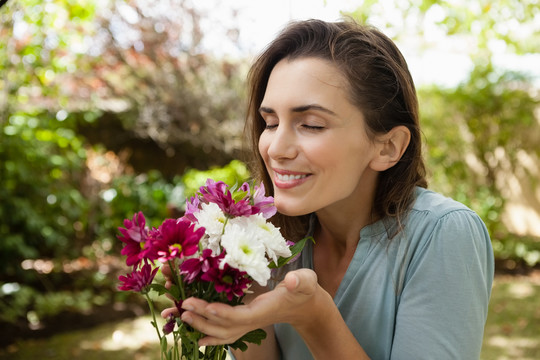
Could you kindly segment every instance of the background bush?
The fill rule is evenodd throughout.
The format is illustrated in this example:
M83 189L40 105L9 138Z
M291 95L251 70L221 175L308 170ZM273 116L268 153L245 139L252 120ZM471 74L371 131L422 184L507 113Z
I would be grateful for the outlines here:
M9 2L0 13L0 60L0 238L0 329L8 324L39 329L63 312L86 313L97 307L134 301L128 294L116 292L116 276L126 270L119 256L121 244L116 238L117 227L139 210L144 212L151 226L158 226L164 218L181 216L184 202L208 177L235 185L250 177L242 161L241 141L245 95L244 77L250 60L218 58L203 51L200 21L205 17L186 1L177 1L167 14L150 12L137 2L104 2L103 8L96 8L94 1L55 1L23 0ZM435 9L444 15L436 25L449 37L473 35L477 50L470 56L474 66L467 80L452 88L432 85L418 89L431 188L468 205L483 218L491 234L498 265L527 268L540 264L540 241L537 237L513 234L504 226L503 215L510 196L504 178L514 174L534 191L539 179L518 160L523 153L539 162L539 89L530 76L494 65L489 40L503 41L515 54L530 54L538 50L538 29L533 27L531 39L521 39L510 31L500 33L493 24L503 24L515 18L530 26L540 11L533 1L509 0L470 8L427 0L394 2L405 23L376 24L399 41L400 34L423 33L422 21L411 24ZM365 22L384 18L384 10L374 1L368 1L350 16ZM134 23L124 17L131 10L140 20ZM234 29L221 29L224 34L234 34ZM127 30L138 36L125 37Z

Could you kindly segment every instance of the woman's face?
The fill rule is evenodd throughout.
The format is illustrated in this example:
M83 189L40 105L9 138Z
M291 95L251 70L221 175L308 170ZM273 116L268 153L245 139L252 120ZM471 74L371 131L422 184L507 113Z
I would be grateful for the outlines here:
M273 183L275 204L280 212L286 215L295 216L323 210L347 211L363 205L370 206L377 179L377 172L369 167L376 153L375 145L367 136L362 112L349 102L346 90L346 81L337 68L327 61L315 58L301 58L292 61L285 59L279 62L272 71L268 83L259 111L267 126L259 138L259 150Z

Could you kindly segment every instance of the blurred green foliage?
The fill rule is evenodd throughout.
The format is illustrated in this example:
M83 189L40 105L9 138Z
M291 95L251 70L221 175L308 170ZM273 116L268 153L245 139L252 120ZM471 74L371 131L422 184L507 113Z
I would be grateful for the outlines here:
M127 295L115 290L117 273L127 270L119 257L120 241L116 240L117 227L139 210L144 212L151 226L158 226L163 219L181 215L185 194L182 176L164 178L158 170L136 175L129 168L116 173L106 161L97 167L113 176L110 181L96 180L89 163L89 154L100 159L108 151L100 146L92 145L79 131L81 123L92 124L103 113L95 105L96 96L92 93L96 85L111 80L99 78L98 73L105 63L98 53L90 57L89 39L109 30L99 27L105 21L97 16L96 1L52 1L22 0L9 2L0 13L0 98L0 244L0 323L24 322L34 327L43 326L43 321L65 311L85 312L92 307L125 300ZM214 92L224 86L222 78L235 81L233 64L223 69L200 56L183 70L195 85L191 88L171 82L170 73L181 74L177 69L185 63L165 64L163 76L169 86L180 87L186 101L194 111L204 96L194 75L195 68L208 78ZM222 169L211 170L208 175L235 183L248 175L242 163L234 162ZM233 100L215 96L218 110L206 103L204 110L218 124L217 112L225 113L231 108L236 111ZM139 69L113 62L110 57L105 62L113 68L112 72L124 74L140 73ZM184 176L192 188L202 177L197 170L191 170ZM208 63L212 71L223 71L213 77L202 65ZM138 91L140 103L147 102L144 91ZM229 97L236 92L231 86L224 91ZM173 94L168 92L170 103L178 103ZM121 90L122 81L111 85ZM147 90L146 96L151 98L153 93ZM111 52L119 51L117 47L111 47ZM192 123L191 131L199 131ZM198 139L189 133L188 138Z
M2 128L0 151L0 178L3 185L0 189L0 216L2 220L0 227L0 236L3 250L0 256L0 273L9 278L22 276L19 259L45 257L78 256L71 245L83 236L85 227L89 201L81 194L80 187L84 172L85 152L82 139L66 124L60 122L51 114L45 112L37 113L14 112Z
M179 217L185 209L185 201L195 194L199 187L203 186L209 177L217 181L223 181L231 186L244 182L249 178L249 173L245 164L237 160L234 160L222 167L215 167L208 170L189 169L183 176L178 176L171 180L167 180L157 171L151 171L147 173L135 175L125 174L114 178L107 189L101 191L100 215L94 223L98 240L111 239L111 235L115 233L118 226L122 226L123 220L127 218L131 219L136 211L144 212L148 225L158 227L165 218ZM118 247L121 243L116 242Z
M54 1L22 0L8 2L0 14L0 38L10 40L0 42L0 206L0 322L22 321L37 326L45 319L66 311L86 311L92 307L126 300L126 294L115 292L116 276L125 269L119 256L121 244L116 238L118 226L137 211L144 212L150 226L158 226L164 218L181 216L185 202L209 177L235 186L250 178L245 164L237 160L206 170L191 169L171 179L154 170L138 174L126 167L114 172L106 162L102 167L112 174L110 181L96 181L89 168L89 155L104 156L107 150L88 141L79 131L81 122L92 123L102 114L95 105L94 84L115 80L112 94L140 107L139 119L127 111L128 123L146 136L156 136L163 147L169 141L204 140L220 142L213 129L221 128L222 136L237 136L240 131L229 118L235 117L242 100L232 65L213 64L199 52L172 66L157 47L151 55L144 57L132 48L111 47L107 58L98 56L83 62L88 37L110 31L99 26L95 1ZM493 63L489 43L494 40L502 41L518 55L538 50L538 30L532 26L532 36L523 40L511 25L513 18L530 25L539 12L533 1L508 0L497 2L479 1L470 7L443 1L395 1L399 11L417 22L425 15L438 11L437 25L448 37L472 33L478 43L471 58L475 66L467 80L454 88L435 86L418 89L431 187L466 204L479 213L489 228L497 258L533 266L540 263L540 241L533 237L519 237L505 229L501 216L508 199L499 182L501 173L527 173L517 160L521 152L540 154L538 120L535 116L539 103L538 92L526 75L497 68ZM369 0L352 17L368 22L375 17L382 18L384 10L378 2ZM399 35L405 25L388 21L389 32ZM183 84L170 80L187 65ZM168 125L189 118L172 136ZM211 120L204 128L198 122L204 114ZM224 93L222 97L213 96L214 106L204 99L216 93ZM100 79L99 72L108 66L107 75ZM88 96L69 96L79 90ZM79 83L76 76L81 74L87 77ZM167 86L157 92L156 87L166 82ZM201 151L199 155L210 157L212 153ZM134 73L145 81L140 86ZM164 109L163 102L177 106ZM121 62L109 53L120 54ZM169 118L167 126L159 122ZM158 36L157 30L146 33ZM73 103L85 99L83 105Z
M453 38L471 46L468 54L472 67L468 77L455 87L435 85L418 88L422 129L425 136L430 187L465 204L477 212L485 222L492 237L496 258L515 266L522 264L529 266L540 264L540 239L532 236L521 236L510 232L503 221L505 207L516 190L509 187L520 187L533 197L539 185L537 176L519 159L524 155L538 163L540 155L540 128L538 114L540 103L540 90L531 75L512 70L512 63L496 64L495 52L504 49L504 55L537 55L540 48L540 29L537 21L540 11L536 0L468 1L444 1L422 0L388 1L383 5L379 2L370 0L348 15L363 23L373 23L399 42L407 37L435 39L432 33L437 33L450 43ZM540 203L532 198L527 200L539 211ZM431 44L419 44L416 50L420 52ZM400 14L399 21L392 14Z
M535 110L540 103L538 99L531 96L529 90L531 86L526 77L518 73L507 71L500 74L491 65L475 67L468 80L453 89L433 87L421 89L419 95L422 106L422 123L428 147L428 158L432 186L477 211L487 225L491 235L497 240L508 236L501 218L506 200L499 183L502 171L512 174L520 167L518 157L520 151L538 151L533 129L538 127L535 117ZM506 158L508 163L501 164Z
M242 161L234 160L224 167L215 167L205 171L201 171L193 169L186 171L182 178L185 187L184 194L188 198L194 195L199 188L205 184L206 180L210 178L216 181L222 181L231 186L240 185L244 182L247 181L250 175L246 165Z

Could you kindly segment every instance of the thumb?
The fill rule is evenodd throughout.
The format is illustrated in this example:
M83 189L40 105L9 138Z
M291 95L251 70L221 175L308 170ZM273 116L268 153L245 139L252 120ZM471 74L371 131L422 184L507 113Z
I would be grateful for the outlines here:
M316 273L312 270L308 269L300 269L287 273L284 280L285 286L289 292L293 292L302 294L307 295L312 295L315 293L317 285L317 277Z

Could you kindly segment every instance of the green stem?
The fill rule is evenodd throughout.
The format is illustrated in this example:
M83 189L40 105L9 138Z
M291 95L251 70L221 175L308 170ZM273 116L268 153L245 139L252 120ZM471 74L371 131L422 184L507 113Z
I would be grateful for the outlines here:
M147 292L145 295L145 296L149 306L153 320L153 325L155 328L159 339L160 347L162 343L162 337L158 327L155 314L155 310L153 304L153 303L148 294ZM163 351L161 351L161 357L163 360Z
M229 218L230 217L226 216L225 221L223 224L222 232L221 235L224 235L226 226L229 220Z
M180 355L178 347L178 341L180 336L178 332L177 334L175 331L174 335L174 339L173 337L174 343L173 351L174 355L174 359L180 360Z
M180 281L178 273L178 268L176 265L176 261L170 262L172 261L168 260L168 264L171 270L171 272L173 276L173 280L174 282L178 287L180 291L181 295L181 300L185 300L186 298L185 292L184 290L183 283Z
M199 360L199 351L198 340L195 340L193 348L192 359L193 360Z
M216 360L225 360L224 349L224 345L219 345L221 346L216 346Z

